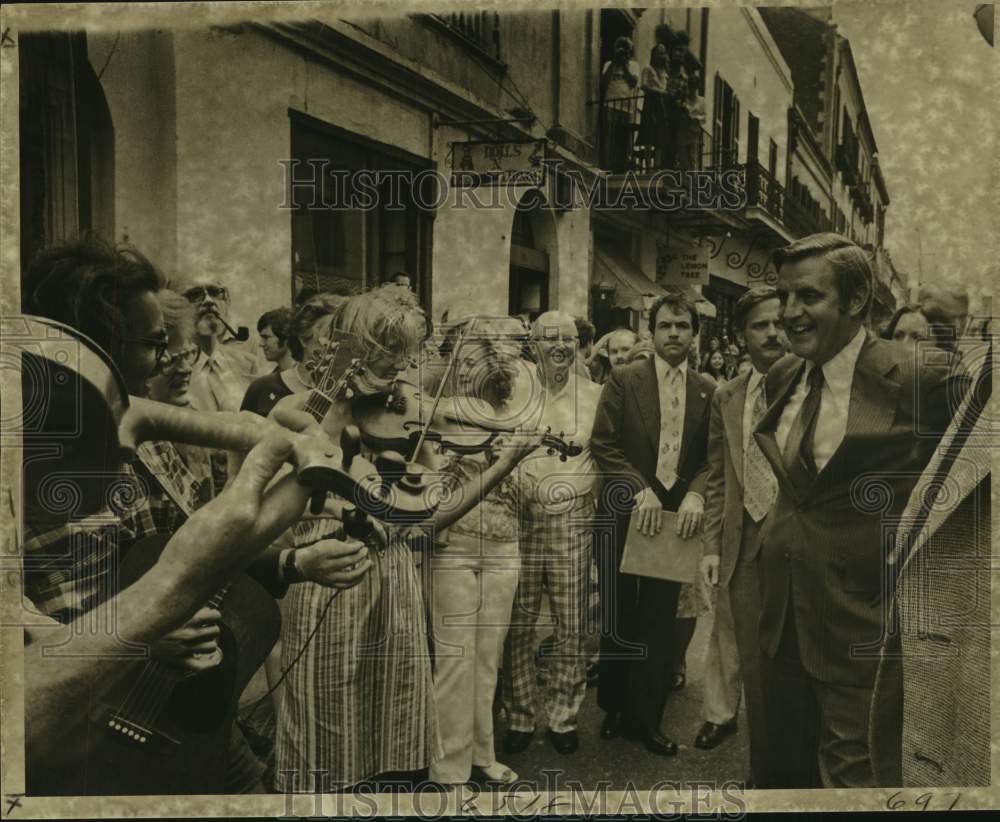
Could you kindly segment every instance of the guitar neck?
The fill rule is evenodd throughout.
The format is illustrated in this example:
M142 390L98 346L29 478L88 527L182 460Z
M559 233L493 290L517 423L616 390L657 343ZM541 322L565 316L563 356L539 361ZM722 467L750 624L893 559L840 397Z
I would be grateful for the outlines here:
M303 410L310 414L318 423L322 423L332 404L332 399L317 389L312 389L308 397L303 406Z

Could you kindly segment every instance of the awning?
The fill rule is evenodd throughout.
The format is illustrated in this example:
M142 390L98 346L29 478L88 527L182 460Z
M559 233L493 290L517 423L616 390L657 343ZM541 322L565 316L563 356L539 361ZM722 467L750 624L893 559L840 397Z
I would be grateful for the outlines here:
M702 297L690 287L664 287L649 279L634 262L617 254L595 248L595 263L594 276L596 282L607 281L617 288L612 303L617 308L629 308L641 313L654 300L668 293L677 293L683 291L693 300L700 315L712 318L716 317L716 308L712 303Z

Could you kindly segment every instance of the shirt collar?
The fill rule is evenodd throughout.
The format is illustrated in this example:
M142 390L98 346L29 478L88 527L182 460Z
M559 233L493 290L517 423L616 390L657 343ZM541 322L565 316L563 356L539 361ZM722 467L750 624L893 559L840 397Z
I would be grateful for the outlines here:
M672 366L664 359L657 354L654 354L654 360L658 383L662 384L668 373L677 370L686 378L688 362L686 356L677 367Z
M834 395L839 396L850 392L856 364L866 337L866 332L863 325L854 337L830 360L822 366L824 381ZM811 364L804 376L808 377L815 365Z

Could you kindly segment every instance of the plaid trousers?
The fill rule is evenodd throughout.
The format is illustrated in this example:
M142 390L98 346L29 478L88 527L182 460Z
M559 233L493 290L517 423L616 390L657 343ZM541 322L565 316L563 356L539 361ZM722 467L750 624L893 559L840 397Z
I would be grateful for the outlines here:
M547 584L555 626L551 653L548 657L549 675L543 696L544 714L549 728L558 733L575 729L577 714L586 692L586 640L591 556L592 523L595 510L593 497L588 494L563 503L544 505L533 499L521 500L521 569L507 640L507 651L501 686L501 697L510 730L530 731L535 729L535 707L537 702L535 629L540 612L543 579Z

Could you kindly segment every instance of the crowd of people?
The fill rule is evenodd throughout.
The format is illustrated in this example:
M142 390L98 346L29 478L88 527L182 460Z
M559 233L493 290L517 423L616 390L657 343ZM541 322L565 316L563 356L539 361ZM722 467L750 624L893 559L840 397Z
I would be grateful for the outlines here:
M274 740L251 739L238 722L227 727L216 783L162 783L166 792L330 791L420 778L447 789L473 780L496 788L517 783L516 760L540 730L560 756L578 751L577 721L589 682L596 680L602 739L632 739L656 756L675 756L668 695L685 684L687 650L699 616L713 619L705 666L702 726L693 744L711 750L735 732L742 702L750 744L746 783L757 788L902 786L933 759L943 784L987 784L989 777L989 724L957 720L935 732L962 742L915 749L927 688L912 640L928 578L917 579L943 522L953 530L942 557L988 545L989 476L968 476L952 506L976 496L974 527L928 505L922 485L956 464L950 450L974 444L992 379L988 328L968 337L968 302L939 288L921 293L921 305L902 308L881 335L869 326L874 283L867 253L844 237L826 233L803 238L776 252L777 287L753 287L739 300L730 337L711 338L699 351L700 314L685 293L668 293L653 304L644 330L616 329L598 339L587 320L548 310L526 327L519 319L473 315L435 329L403 278L356 294L304 293L291 306L266 310L256 323L266 374L230 325L228 288L207 274L168 283L142 254L89 242L49 249L26 272L25 312L72 326L106 352L130 395L267 430L248 455L231 447L148 441L123 465L98 464L145 488L82 519L26 507L25 594L49 620L28 630L28 783L40 792L75 792L65 735L89 716L80 699L102 701L135 663L101 654L116 638L89 634L88 651L69 660L41 654L47 631L114 609L120 638L150 645L152 659L197 683L219 665L228 612L211 593L236 577L262 594L280 627L265 642L267 693L257 702L274 710ZM391 450L442 480L447 501L419 521L370 520L359 531L351 500L335 497L305 510L310 493L283 467L293 446L349 447L378 466ZM674 542L695 540L704 556L693 580L624 573L621 560L632 531L656 540L669 521ZM161 560L125 591L107 583L117 564L153 533L168 537ZM968 700L988 716L988 653L950 673ZM345 384L331 389L330 354L346 338L360 351ZM933 635L960 651L981 645L983 629L934 625ZM427 423L388 438L371 422L388 409ZM544 616L551 625L541 682L536 668ZM875 745L872 730L897 715L903 721ZM887 523L909 523L907 531L886 542ZM971 589L982 594L984 574L965 572ZM596 658L587 647L595 627L601 641ZM125 783L114 792L159 792ZM73 544L72 564L55 547ZM671 64L656 53L654 73ZM867 480L883 493L858 491ZM506 732L493 739L498 715Z
M702 142L706 113L700 72L688 70L685 61L688 43L683 40L669 48L658 41L651 50L648 65L641 67L634 58L634 46L629 37L621 36L615 40L611 59L604 64L601 75L602 167L620 173L627 170L648 171L663 169L696 170L701 167Z

